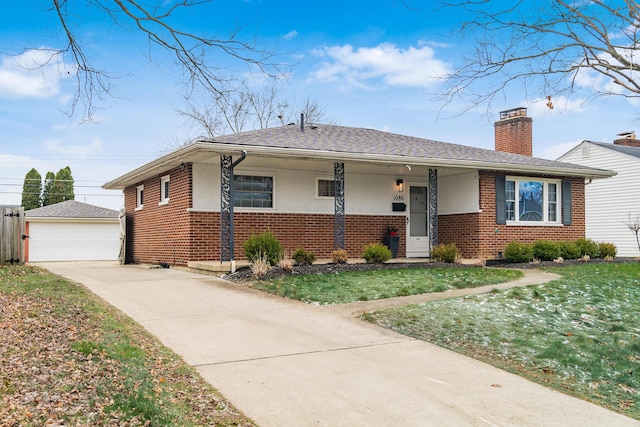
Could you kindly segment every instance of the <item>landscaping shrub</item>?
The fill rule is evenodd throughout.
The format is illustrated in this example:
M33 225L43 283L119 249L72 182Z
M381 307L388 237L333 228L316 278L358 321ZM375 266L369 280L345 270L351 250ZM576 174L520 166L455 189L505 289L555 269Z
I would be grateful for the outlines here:
M269 270L270 266L267 256L263 255L259 255L256 259L252 260L250 266L251 270L255 277L259 279L267 274Z
M557 258L561 256L560 244L547 240L538 240L532 244L533 257L542 261L552 261Z
M606 259L608 257L611 259L615 258L617 253L617 248L615 244L602 242L598 244L599 252L599 256Z
M297 265L304 266L312 265L316 259L316 255L312 252L307 252L302 248L298 248L292 256L293 259Z
M430 254L431 258L435 260L449 263L453 263L457 261L461 258L461 254L459 249L455 243L443 244L442 243L437 245L431 250Z
M293 268L293 259L288 256L285 253L280 260L278 264L278 268L279 267L283 270L289 272L291 272Z
M348 259L348 254L346 250L342 249L337 249L337 250L332 251L331 256L333 263L338 264L343 264L347 263Z
M392 255L391 251L384 245L380 243L371 243L366 245L361 256L367 263L382 263L387 261L391 259Z
M531 245L515 241L512 241L506 246L504 254L506 261L512 263L518 263L529 262L533 260L533 253Z
M599 254L598 244L594 241L590 239L582 238L576 239L576 245L580 248L580 252L581 256L587 255L591 258L597 258Z
M272 232L267 231L257 235L252 234L243 246L246 258L250 261L253 262L265 256L270 265L277 265L282 256L282 245Z
M581 252L579 246L574 242L557 242L560 249L560 256L564 259L577 259L581 257Z

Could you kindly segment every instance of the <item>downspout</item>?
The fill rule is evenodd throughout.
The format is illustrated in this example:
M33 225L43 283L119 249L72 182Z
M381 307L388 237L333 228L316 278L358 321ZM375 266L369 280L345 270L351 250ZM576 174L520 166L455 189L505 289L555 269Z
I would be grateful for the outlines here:
M241 157L231 164L230 169L230 184L229 188L230 196L230 205L229 232L230 230L229 236L230 242L229 240L230 261L232 272L235 272L234 245L234 200L233 188L234 168L239 164L246 158L247 154L246 150L242 150Z

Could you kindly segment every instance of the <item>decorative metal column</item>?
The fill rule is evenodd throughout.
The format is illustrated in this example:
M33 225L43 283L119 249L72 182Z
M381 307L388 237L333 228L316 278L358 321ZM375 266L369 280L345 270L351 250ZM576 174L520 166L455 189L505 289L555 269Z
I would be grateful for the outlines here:
M429 207L429 230L430 248L435 247L438 243L438 223L437 190L437 169L429 169L428 182L429 189L428 193L429 201L428 199Z
M221 262L227 261L231 261L232 257L233 247L233 205L231 197L232 163L232 157L228 155L221 155L221 195L220 228L220 256Z
M345 249L345 208L344 185L344 163L338 163L334 163L335 203L334 226L334 249Z

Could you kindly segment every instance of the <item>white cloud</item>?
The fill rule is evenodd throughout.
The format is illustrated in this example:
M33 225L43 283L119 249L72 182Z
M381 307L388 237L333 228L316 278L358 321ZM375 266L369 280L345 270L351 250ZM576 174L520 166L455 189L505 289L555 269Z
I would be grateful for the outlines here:
M85 158L91 155L98 153L102 150L102 142L100 137L95 137L89 144L67 144L65 145L61 139L46 140L45 143L46 148L53 152L77 158Z
M298 35L298 32L295 30L293 30L291 31L282 37L286 40L290 40L294 38Z
M0 62L0 98L18 99L23 98L47 98L57 95L60 90L60 80L76 73L73 69L64 65L61 58L51 49L42 48L29 50L19 55L13 56L3 56Z
M450 64L436 58L434 48L425 45L418 48L411 46L407 49L402 49L391 43L383 43L377 46L369 48L363 47L355 49L350 45L325 47L314 51L314 55L327 59L321 63L318 70L311 74L312 78L326 83L333 82L344 82L352 86L367 88L374 87L381 79L384 84L391 86L414 87L426 88L434 85L451 72Z

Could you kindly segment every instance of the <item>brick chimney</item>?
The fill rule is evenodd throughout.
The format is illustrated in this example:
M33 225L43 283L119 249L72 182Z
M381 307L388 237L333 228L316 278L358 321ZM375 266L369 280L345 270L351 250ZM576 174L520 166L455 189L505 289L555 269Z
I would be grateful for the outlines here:
M616 145L636 147L640 147L640 140L636 139L636 134L632 131L628 132L622 132L616 135L620 137L612 142Z
M532 118L527 116L527 109L522 107L500 112L500 119L495 124L495 150L498 151L529 156L532 157Z

